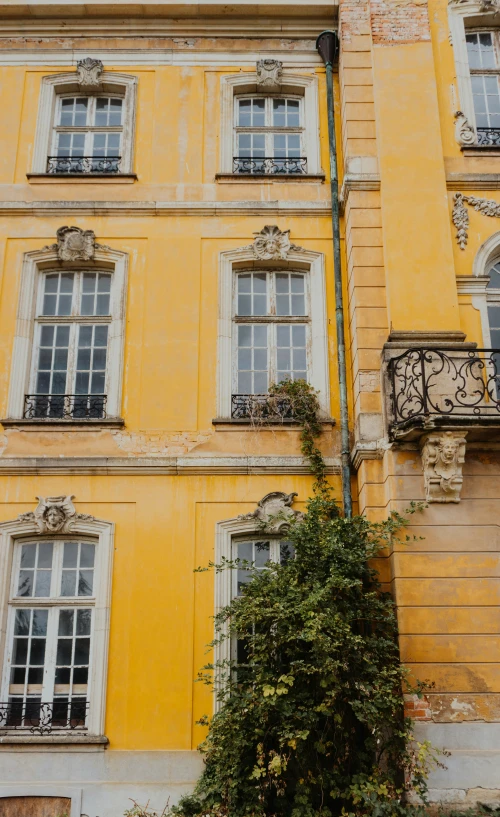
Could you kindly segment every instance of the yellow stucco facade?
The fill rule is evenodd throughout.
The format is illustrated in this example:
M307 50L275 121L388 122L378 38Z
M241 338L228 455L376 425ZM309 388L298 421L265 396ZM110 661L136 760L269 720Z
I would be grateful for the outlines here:
M95 596L96 636L91 680L100 712L90 706L92 729L28 733L0 710L0 801L21 796L67 797L72 815L120 815L131 797L160 806L192 787L201 766L195 750L204 732L195 722L213 708L210 689L194 682L212 636L217 591L212 574L193 571L216 557L221 523L251 512L268 492L297 493L293 508L302 509L313 485L292 423L259 428L231 415L236 373L232 375L232 282L241 270L275 275L291 270L308 280L308 367L321 394L325 422L321 445L335 492L340 499L340 419L325 70L314 39L325 27L339 30L341 50L335 89L353 496L355 510L377 520L413 501L429 501L425 510L411 519L416 541L396 547L379 562L381 580L398 604L402 656L417 677L435 684L423 704L407 701L420 735L453 751L447 770L433 772L431 797L459 803L500 798L499 543L500 464L495 372L488 391L472 407L470 374L465 378L462 401L443 368L426 388L435 409L425 412L419 403L421 369L414 370L410 410L395 398L410 388L407 370L391 379L391 360L412 353L431 374L438 353L454 362L495 348L494 296L486 286L500 252L500 148L494 149L494 126L483 138L467 60L466 34L497 32L496 3L446 0L320 0L306 4L238 0L225 7L209 2L49 2L4 0L0 13L0 404L0 474L2 702L8 699L18 550L24 542L49 541L51 532L34 518L15 521L36 508L36 498L73 497L75 512L105 521L99 530L83 518L53 533L54 542L89 540L109 549ZM27 412L25 395L37 393L37 327L51 324L35 291L48 275L107 273L115 283L123 270L106 373L110 415L84 416ZM307 172L234 172L237 96L300 99L300 139ZM58 98L123 98L128 119L115 128L130 156L119 171L51 170L50 157L59 147ZM56 233L64 225L93 233L91 257L65 257ZM270 224L293 242L281 255L258 256L253 240ZM283 64L278 84L263 86L255 66L261 59ZM81 81L79 63L87 57L103 62L93 86ZM452 463L438 460L445 434L455 445ZM480 383L491 376L491 352ZM487 213L476 199L494 201ZM455 233L468 233L461 247Z

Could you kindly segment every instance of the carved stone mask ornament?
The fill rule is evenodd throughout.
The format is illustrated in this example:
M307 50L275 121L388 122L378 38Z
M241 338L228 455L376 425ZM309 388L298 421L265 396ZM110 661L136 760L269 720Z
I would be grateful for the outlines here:
M272 533L283 533L287 531L292 521L301 521L303 517L302 513L293 510L291 506L297 494L296 493L286 494L282 492L271 492L265 496L259 501L256 509L252 512L244 515L240 515L238 518L244 521L256 520L259 527L265 528L266 531Z
M270 59L265 59L257 62L256 68L257 78L257 86L259 90L276 90L281 86L283 70L283 64L281 61Z
M98 89L100 86L100 80L103 70L103 65L102 61L90 58L86 58L77 62L77 68L78 82L81 88L89 90L94 89Z
M463 482L462 469L465 458L466 440L464 433L447 431L428 435L421 441L421 447L426 497L426 501L430 503L446 503L451 502L458 503Z
M289 252L292 250L299 250L300 248L290 243L290 229L282 232L276 225L270 226L269 225L264 227L261 232L253 234L256 236L252 245L254 256L260 260L286 260Z
M57 229L57 249L59 260L64 261L88 261L94 259L96 245L94 232L90 230L85 230L75 227L69 227L65 226Z
M64 533L70 532L74 524L77 520L86 521L91 521L95 517L85 514L77 513L73 503L74 495L66 495L68 496L46 497L37 497L38 504L34 511L19 515L19 520L34 523L39 534Z

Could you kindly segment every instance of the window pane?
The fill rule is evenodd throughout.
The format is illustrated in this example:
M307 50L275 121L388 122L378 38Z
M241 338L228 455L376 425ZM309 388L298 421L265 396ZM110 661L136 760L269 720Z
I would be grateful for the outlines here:
M239 100L238 124L243 127L248 126L254 127L265 126L265 99L261 98L262 99L251 99Z
M238 325L238 393L244 394L267 393L268 383L267 325L250 325L244 326ZM240 339L243 341L240 345Z
M95 552L95 545L87 543L81 543L81 550L80 567L88 567L92 568L94 566Z
M302 325L284 326L282 325L277 327L277 348L276 353L277 377L277 381L292 379L290 380L307 379L306 327Z
M237 314L242 315L261 316L267 314L267 273L250 273L238 276L238 297Z
M62 570L61 587L61 596L72 596L76 595L76 570Z
M77 620L76 635L90 635L91 619L91 611L87 609L82 610L78 610L77 615Z
M31 597L33 594L34 572L35 571L21 570L19 576L17 596L24 597Z
M43 542L38 545L38 568L52 568L53 543L52 542Z
M56 661L58 665L70 665L72 657L72 639L64 638L59 638L57 644L57 654Z
M61 636L72 636L74 624L73 620L74 616L74 610L59 610L59 625L58 634Z
M22 635L26 636L29 635L30 619L30 610L17 610L16 613L15 620L14 633L17 635Z
M44 570L42 571L37 571L36 575L35 594L36 597L46 597L50 596L51 571Z
M96 101L95 126L120 126L122 123L122 99L98 98Z
M78 551L78 543L74 542L64 542L63 563L63 567L68 568L77 567Z
M298 316L307 314L305 303L305 283L304 276L299 274L283 273L276 273L276 288L277 294L276 299L277 315L282 316Z
M21 564L20 562L22 568L34 568L36 563L36 556L37 544L31 544L29 545L23 545L21 551Z
M74 286L74 273L64 273L62 274L52 274L45 277L44 295L43 304L42 315L50 316L54 315L63 316L67 316L71 314L73 286Z

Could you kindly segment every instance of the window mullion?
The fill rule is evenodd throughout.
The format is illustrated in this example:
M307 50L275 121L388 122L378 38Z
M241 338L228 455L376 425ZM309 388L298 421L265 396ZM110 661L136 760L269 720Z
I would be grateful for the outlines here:
M46 646L42 691L41 699L43 703L52 703L54 695L55 673L57 646L57 635L59 612L59 607L53 607L49 609L48 616Z
M274 322L270 321L268 331L268 384L276 383L277 364L276 359L277 355L276 346L277 342L276 325Z
M75 381L76 377L76 360L77 352L78 332L79 324L73 322L70 326L70 336L68 354L68 363L67 370L66 391L67 394L74 394Z

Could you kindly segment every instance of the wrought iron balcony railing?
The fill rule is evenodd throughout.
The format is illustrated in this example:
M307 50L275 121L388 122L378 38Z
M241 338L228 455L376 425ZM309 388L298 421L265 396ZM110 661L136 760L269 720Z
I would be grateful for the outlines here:
M26 731L32 734L46 735L58 730L85 730L89 709L89 702L84 698L57 698L49 703L42 703L39 698L17 699L13 697L7 702L0 702L0 730Z
M233 162L233 172L236 174L303 174L307 174L307 158L303 157L292 158L256 157L234 157Z
M466 350L413 348L390 360L388 366L392 412L392 426L393 430L419 425L427 426L440 418L441 424L447 420L475 423L492 417L500 419L500 349L470 349Z
M83 395L34 394L25 396L23 419L52 419L75 420L106 419L107 395Z
M477 128L477 145L482 146L491 146L500 147L500 128Z
M293 408L291 402L286 398L261 394L252 395L246 394L232 394L232 408L231 415L233 419L265 420L269 422L281 422L284 420L294 420Z
M121 156L93 156L83 157L73 156L69 157L59 156L48 156L47 173L52 174L83 174L87 173L106 174L115 174L120 172Z

